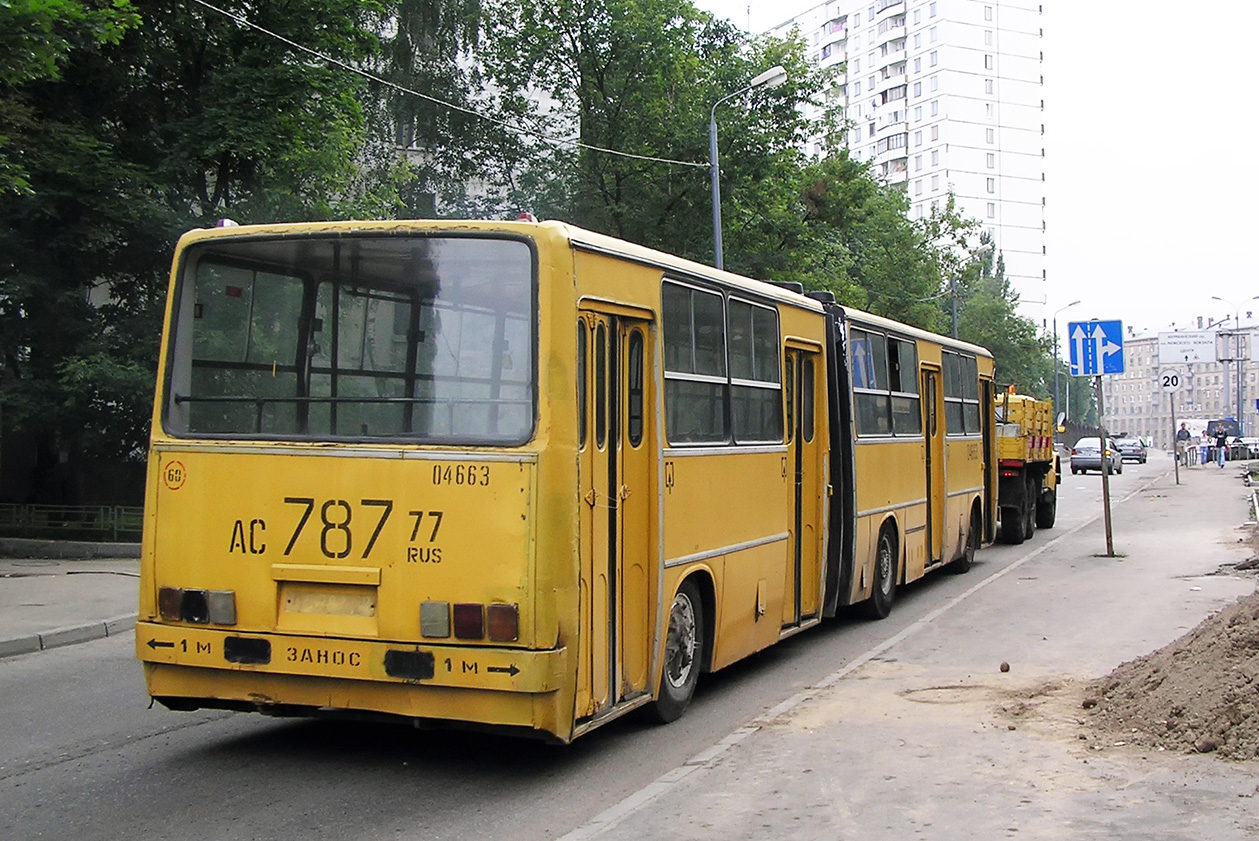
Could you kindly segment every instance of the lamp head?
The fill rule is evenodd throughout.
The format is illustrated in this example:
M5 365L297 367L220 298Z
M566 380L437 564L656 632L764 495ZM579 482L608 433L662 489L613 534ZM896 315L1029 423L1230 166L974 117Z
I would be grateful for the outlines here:
M749 88L770 87L775 87L784 83L787 79L787 72L780 64L772 67L753 78L749 84Z

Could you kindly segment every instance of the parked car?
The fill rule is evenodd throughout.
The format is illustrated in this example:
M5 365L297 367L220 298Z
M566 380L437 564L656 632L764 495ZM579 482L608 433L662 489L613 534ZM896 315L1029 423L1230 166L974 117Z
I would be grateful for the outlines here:
M1133 437L1124 437L1114 440L1121 456L1121 461L1134 461L1144 464L1147 460L1147 449L1144 443L1141 439Z
M1070 464L1072 474L1085 473L1089 470L1101 471L1103 464L1103 454L1099 437L1086 437L1078 440L1071 450ZM1107 439L1107 446L1105 452L1105 461L1107 473L1121 474L1123 463L1118 446L1113 439Z

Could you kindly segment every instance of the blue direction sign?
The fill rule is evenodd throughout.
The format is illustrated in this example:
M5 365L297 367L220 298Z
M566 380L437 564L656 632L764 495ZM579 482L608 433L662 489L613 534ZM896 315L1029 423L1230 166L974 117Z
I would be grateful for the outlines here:
M1113 374L1124 373L1123 337L1122 321L1104 321L1074 322L1067 324L1070 350L1070 371L1073 376L1089 376Z

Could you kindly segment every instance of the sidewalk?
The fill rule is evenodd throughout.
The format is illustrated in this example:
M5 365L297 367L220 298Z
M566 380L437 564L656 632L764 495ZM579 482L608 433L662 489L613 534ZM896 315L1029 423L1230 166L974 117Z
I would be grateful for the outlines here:
M139 561L138 544L106 544L0 539L0 658L82 642L129 631L136 622Z
M783 703L564 836L561 841L821 839L1062 839L1238 841L1259 837L1259 760L1233 764L1211 756L1137 748L1092 727L1082 705L1086 685L1121 663L1159 649L1226 604L1255 590L1255 578L1225 568L1254 554L1238 541L1247 518L1245 491L1234 471L1183 470L1177 486L1170 470L1139 485L1117 486L1114 558L1105 558L1101 517L1048 531L1004 555L1002 569L981 559L969 575L976 585L817 684Z

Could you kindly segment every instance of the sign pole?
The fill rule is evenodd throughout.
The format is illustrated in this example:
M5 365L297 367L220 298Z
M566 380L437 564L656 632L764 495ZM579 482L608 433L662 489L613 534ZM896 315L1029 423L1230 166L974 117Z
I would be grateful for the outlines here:
M1175 405L1176 393L1182 384L1179 371L1164 371L1160 377L1161 387L1163 391L1168 394L1170 403L1171 423L1174 461L1175 467L1176 484L1180 485L1179 472L1180 449L1183 443L1177 439L1178 431ZM1187 453L1188 443L1184 444Z
M1124 336L1122 322L1118 320L1102 321L1094 319L1087 322L1077 322L1068 324L1068 332L1071 339L1071 366L1073 375L1094 376L1099 426L1104 517L1107 549L1105 557L1114 557L1109 481L1110 471L1110 443L1104 424L1105 414L1102 375L1124 374Z
M1175 484L1180 485L1179 472L1179 463L1180 455L1179 450L1182 443L1177 440L1176 436L1178 432L1175 405L1175 393L1169 393L1169 398L1171 414L1171 423L1173 447L1173 453L1175 468Z
M1104 422L1104 406L1103 397L1102 378L1099 374L1095 379L1096 397L1097 401L1102 461L1101 467L1105 531L1106 539L1106 557L1115 558L1113 544L1109 485L1110 465L1108 456L1109 452L1109 438Z

